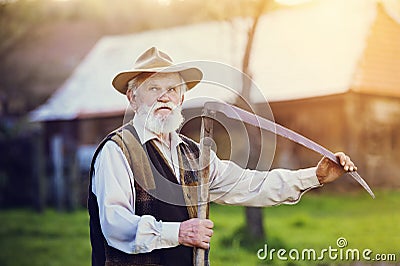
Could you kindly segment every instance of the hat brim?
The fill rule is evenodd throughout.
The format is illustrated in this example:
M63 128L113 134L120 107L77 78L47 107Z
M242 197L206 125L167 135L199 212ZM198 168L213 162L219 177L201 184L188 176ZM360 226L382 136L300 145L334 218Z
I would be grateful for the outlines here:
M141 69L136 69L134 70L121 72L113 79L112 84L116 90L125 95L128 88L128 82L134 78L138 75L142 73L179 73L185 82L188 90L192 89L194 87L202 80L203 74L201 70L197 68L193 67L172 66L165 68Z

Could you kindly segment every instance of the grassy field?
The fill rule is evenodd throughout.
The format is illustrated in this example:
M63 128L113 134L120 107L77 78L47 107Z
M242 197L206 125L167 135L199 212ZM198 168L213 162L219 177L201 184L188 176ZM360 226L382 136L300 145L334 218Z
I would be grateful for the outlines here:
M301 253L304 249L315 249L318 257L322 250L331 247L344 252L348 249L357 249L361 252L367 248L372 249L371 258L380 253L384 255L395 254L395 262L381 262L360 260L362 264L369 265L400 264L400 193L393 191L382 191L377 193L377 199L373 200L365 193L341 195L327 195L307 194L298 205L290 206L285 205L264 209L266 230L268 235L267 240L256 242L249 240L244 229L244 211L242 207L211 205L211 218L215 223L215 232L212 242L211 261L213 265L308 265L312 264L327 265L345 265L356 264L355 262L337 259L332 261L325 252L325 261L312 262L303 260L291 260L288 255L291 250L296 249ZM88 218L85 210L69 213L58 213L52 210L48 210L42 214L38 214L29 210L2 210L0 214L0 265L4 266L15 265L21 266L26 265L32 266L41 265L72 265L77 266L90 264L90 247L88 237ZM287 251L283 256L288 257L287 261L278 259L276 251L272 260L260 260L257 256L257 251L266 245L269 251L273 248L277 250L281 248ZM337 245L336 240L341 237L346 238L347 246L341 249Z

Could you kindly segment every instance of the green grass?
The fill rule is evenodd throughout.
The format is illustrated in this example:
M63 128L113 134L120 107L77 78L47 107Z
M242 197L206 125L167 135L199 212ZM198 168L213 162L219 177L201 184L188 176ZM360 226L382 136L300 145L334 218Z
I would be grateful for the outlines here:
M244 245L247 241L244 231L243 210L236 207L220 206L214 205L211 212L211 219L215 221L215 235L213 239L213 250L211 254L212 265L308 265L312 264L327 265L343 265L350 264L350 261L329 260L328 254L325 256L326 260L313 263L309 261L281 261L277 259L276 252L273 260L258 260L256 252L266 244L269 250L273 248L278 249L283 248L288 252L292 249L302 250L307 249L315 249L318 253L325 248L338 248L336 242L339 237L344 237L349 245L343 249L357 249L361 251L367 248L371 249L374 253L396 254L397 263L400 264L400 192L394 192L382 191L377 193L377 197L374 201L365 193L354 195L329 195L323 194L317 195L313 194L305 195L297 205L283 205L264 209L264 222L268 236L266 240Z
M244 211L242 207L224 206L212 204L211 209L211 218L215 224L215 232L212 240L211 255L212 265L309 265L313 263L302 261L282 261L277 259L276 254L273 260L259 260L256 254L258 249L263 248L266 243L269 249L273 248L277 249L284 248L287 252L291 249L314 249L318 252L327 247L337 248L336 241L339 237L345 237L349 245L345 248L362 250L368 248L377 253L396 254L397 263L400 264L400 193L393 191L382 191L377 193L377 199L373 200L364 193L350 195L312 194L305 195L299 204L291 206L284 205L264 209L264 220L268 237L267 240L249 242L244 226ZM72 265L77 266L90 264L90 247L88 235L88 218L85 210L69 213L58 213L52 210L39 214L29 210L2 210L0 214L0 265L4 266L13 265L23 266L48 265ZM318 265L351 265L349 261L339 261L326 260ZM374 265L370 261L368 265Z
M90 248L88 240L89 231L88 228L88 219L85 211L81 211L72 213L58 213L52 210L48 210L42 214L27 210L9 210L0 212L0 265L14 265L18 266L27 265L46 265L50 266L73 265L90 265Z

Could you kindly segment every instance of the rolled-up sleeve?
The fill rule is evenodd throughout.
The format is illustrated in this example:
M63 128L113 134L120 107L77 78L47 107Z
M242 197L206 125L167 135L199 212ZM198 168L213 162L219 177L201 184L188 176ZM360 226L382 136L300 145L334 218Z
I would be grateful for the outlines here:
M316 167L305 169L296 170L276 169L269 171L260 171L245 169L230 161L220 160L214 156L210 166L210 199L218 203L225 204L261 207L278 205L284 203L289 204L293 204L297 203L305 192L311 189L321 186L316 176Z
M92 191L96 195L99 207L99 214L100 222L103 234L108 244L113 247L126 253L132 254L149 252L156 249L173 247L179 245L178 236L180 223L157 221L153 216L147 215L139 216L135 214L135 195L133 174L125 157L121 149L113 141L108 141L104 146L97 158L95 164L95 170L92 182Z

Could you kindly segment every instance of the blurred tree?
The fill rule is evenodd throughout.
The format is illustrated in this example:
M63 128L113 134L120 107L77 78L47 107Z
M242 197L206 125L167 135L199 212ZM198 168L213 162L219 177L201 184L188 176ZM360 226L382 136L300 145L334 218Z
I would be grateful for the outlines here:
M252 75L250 67L253 43L260 17L265 11L267 3L272 1L270 0L260 0L254 2L251 7L253 8L252 23L248 30L248 36L243 58L242 63L242 74L249 76L243 78L242 89L242 97L247 103L243 107L243 101L239 101L238 104L242 108L254 110L254 107L250 97L251 89L251 81ZM258 240L262 240L266 238L266 232L263 225L263 217L262 208L256 207L246 207L245 210L247 230L252 238ZM251 169L256 169L261 155L261 134L260 129L250 126L246 126L250 142L250 152L247 167Z
M216 19L229 21L235 17L245 17L250 18L248 28L246 46L243 52L242 67L242 72L244 76L242 86L242 92L241 99L237 99L236 105L247 110L254 110L254 106L250 99L252 73L250 67L253 43L254 38L256 33L259 19L265 13L281 7L274 0L255 0L241 1L243 0L230 1L226 0L226 2L221 0L217 6L214 1L208 3L209 11ZM263 224L263 219L262 208L252 207L245 207L246 223L246 230L250 237L255 240L264 240L266 237L266 233ZM260 129L246 125L250 143L250 148L248 161L246 167L252 169L256 169L259 162L261 151L261 134Z
M161 5L155 0L140 1L122 0L114 0L111 5L109 0L73 0L65 1L43 0L24 0L10 1L0 0L0 62L0 71L2 75L0 79L0 86L2 102L6 102L8 113L22 115L33 109L44 102L68 77L83 58L103 35L124 34L197 22L206 20L210 18L204 10L204 4L201 0L185 1L171 1L169 5Z
M250 78L243 78L242 91L242 97L247 100L250 106L254 105L252 104L250 97L251 84L250 82L252 75L250 68L251 55L254 37L257 29L259 19L265 8L267 0L261 0L254 4L254 12L252 24L249 28L248 33L248 37L242 63L242 72ZM263 225L263 219L262 208L256 207L246 207L245 209L247 229L251 237L258 240L262 240L267 236ZM261 134L260 129L253 127L247 126L248 135L250 136L250 154L247 167L254 170L257 167L261 153Z

